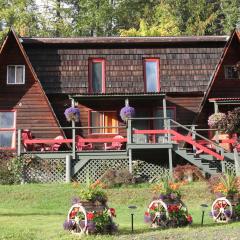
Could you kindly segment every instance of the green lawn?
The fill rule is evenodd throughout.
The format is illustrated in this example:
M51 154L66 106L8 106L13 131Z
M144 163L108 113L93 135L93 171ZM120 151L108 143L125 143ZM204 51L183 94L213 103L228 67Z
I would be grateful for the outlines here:
M192 239L196 240L199 239L203 240L222 239L239 239L240 229L240 223L221 224L223 225L215 224L206 212L204 228L200 226L201 217L200 204L205 203L211 205L213 197L208 191L205 183L194 183L183 187L183 200L187 205L192 216L194 222L192 226L183 228L163 230L154 230L149 228L143 221L143 215L149 202L153 196L148 185L144 185L136 187L117 188L107 190L109 198L109 206L116 208L117 212L117 218L116 220L119 225L119 233L114 236L89 236L84 239L108 239L140 239L144 240L167 239ZM29 185L11 186L0 186L0 239L42 240L51 239L78 239L62 229L62 225L66 217L67 211L69 210L71 198L77 195L77 189L71 185L63 184L27 184ZM131 234L130 215L128 208L129 204L138 206L135 216L135 231L134 235Z

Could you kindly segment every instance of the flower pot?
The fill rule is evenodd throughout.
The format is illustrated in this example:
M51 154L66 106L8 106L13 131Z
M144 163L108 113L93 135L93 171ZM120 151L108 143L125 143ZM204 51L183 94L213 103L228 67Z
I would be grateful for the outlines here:
M106 204L101 203L98 201L93 202L91 201L81 201L82 206L86 209L87 212L91 212L94 211L99 212L103 212L106 208Z

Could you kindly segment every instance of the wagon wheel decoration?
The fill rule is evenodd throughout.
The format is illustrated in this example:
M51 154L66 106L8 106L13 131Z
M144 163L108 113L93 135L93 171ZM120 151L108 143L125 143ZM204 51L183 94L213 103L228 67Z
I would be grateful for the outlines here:
M159 199L160 200L155 200L150 203L148 207L148 212L151 216L152 223L152 227L163 226L161 225L166 225L166 223L169 218L168 209L167 204L163 201Z
M79 203L72 205L68 213L67 220L73 222L73 226L72 231L76 233L82 234L87 232L87 214L85 208Z
M211 212L212 215L214 220L221 223L227 222L231 219L233 212L232 205L230 201L224 197L220 197L222 198L218 198L213 202Z

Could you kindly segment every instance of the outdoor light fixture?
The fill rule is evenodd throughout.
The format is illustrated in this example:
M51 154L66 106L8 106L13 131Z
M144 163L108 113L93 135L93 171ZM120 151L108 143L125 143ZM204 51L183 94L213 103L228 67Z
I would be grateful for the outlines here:
M202 204L200 205L201 207L202 213L201 226L203 226L204 218L205 211L208 206L207 204Z
M127 207L130 209L131 213L131 224L132 234L134 230L134 213L137 208L137 206L131 205Z

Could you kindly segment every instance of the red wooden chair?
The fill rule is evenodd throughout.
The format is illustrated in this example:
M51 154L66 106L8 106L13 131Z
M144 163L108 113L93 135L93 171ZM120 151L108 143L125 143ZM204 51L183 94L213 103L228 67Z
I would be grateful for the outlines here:
M76 138L76 148L78 151L87 150L92 150L93 148L93 147L92 143L85 143L80 140L84 139L85 138L80 137L82 136L77 135Z
M116 142L114 140L111 144L111 145L106 144L108 143L104 143L104 150L120 150L123 144L120 142ZM114 139L123 139L124 137L120 135L118 135L113 138Z
M62 144L63 143L55 143L50 146L44 146L44 147L42 151L58 151L60 147ZM64 139L64 137L60 135L54 138L55 139L57 140Z
M30 151L42 151L43 148L42 145L28 144L25 143L25 140L31 140L35 138L32 135L31 131L27 129L23 129L25 130L22 130L21 135L22 143L24 147L24 150L25 152Z

